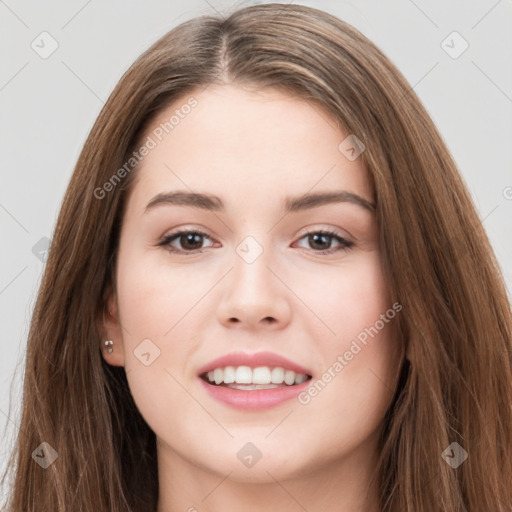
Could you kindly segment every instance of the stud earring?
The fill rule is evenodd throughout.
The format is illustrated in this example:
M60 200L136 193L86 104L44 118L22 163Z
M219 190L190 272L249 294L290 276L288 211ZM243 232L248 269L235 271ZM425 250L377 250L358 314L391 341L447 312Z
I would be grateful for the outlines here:
M113 351L112 344L113 346L113 342L112 340L108 340L104 342L104 345L108 354L111 354Z

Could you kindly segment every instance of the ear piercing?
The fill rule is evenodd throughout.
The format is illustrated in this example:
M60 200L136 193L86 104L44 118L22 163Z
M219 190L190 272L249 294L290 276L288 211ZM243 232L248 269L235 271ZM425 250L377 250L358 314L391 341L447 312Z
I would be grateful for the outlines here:
M110 354L113 352L113 347L112 349L113 342L112 340L108 340L104 342L104 346L106 350L107 353Z

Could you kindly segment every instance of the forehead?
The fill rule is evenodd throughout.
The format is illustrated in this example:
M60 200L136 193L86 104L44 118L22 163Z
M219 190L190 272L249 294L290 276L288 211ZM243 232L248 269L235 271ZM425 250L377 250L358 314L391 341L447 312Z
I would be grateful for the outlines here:
M189 189L209 192L225 198L244 196L247 207L252 197L257 202L264 198L266 205L287 195L297 195L316 190L341 189L356 193L371 201L372 195L366 170L361 157L351 161L340 148L340 143L350 135L339 128L332 114L319 105L274 89L258 90L240 86L224 85L193 91L176 100L160 112L146 129L142 142L151 139L156 143L138 167L139 176L132 195L135 202L143 201L156 194L176 189Z

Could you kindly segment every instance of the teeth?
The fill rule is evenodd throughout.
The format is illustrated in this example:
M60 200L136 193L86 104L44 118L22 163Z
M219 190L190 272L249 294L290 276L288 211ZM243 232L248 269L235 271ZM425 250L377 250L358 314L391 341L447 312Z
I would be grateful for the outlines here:
M252 384L271 384L271 372L270 368L266 367L256 367L252 372Z
M308 377L306 376L308 375L301 374L297 374L295 378L295 384L299 384L306 381Z
M231 366L224 368L224 373L223 380L225 384L232 383L236 382L235 381L235 368Z
M272 369L271 378L272 383L280 384L285 381L284 380L284 369L279 367Z
M295 373L294 371L286 370L284 376L284 382L288 385L293 385L295 382Z
M220 384L223 380L223 370L218 368L214 370L214 380L216 384Z
M252 384L252 370L250 367L244 366L240 366L236 368L235 373L235 382L239 384ZM222 368L220 371L223 372Z
M286 370L280 367L271 368L267 366L252 368L248 366L239 366L237 367L229 366L224 368L217 368L207 373L207 380L211 383L218 385L225 384L231 384L231 387L238 389L263 389L275 387L281 387L279 385L286 385L290 386L304 382L309 378L306 374L299 374L291 370ZM261 387L247 386L249 385L261 385ZM242 384L246 386L238 386L235 384Z

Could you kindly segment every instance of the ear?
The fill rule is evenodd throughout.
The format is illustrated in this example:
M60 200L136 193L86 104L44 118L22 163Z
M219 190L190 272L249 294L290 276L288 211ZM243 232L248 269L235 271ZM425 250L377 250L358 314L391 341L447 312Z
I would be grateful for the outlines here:
M114 366L124 366L125 360L123 339L122 338L122 328L119 319L117 304L113 293L109 291L108 294L107 305L107 309L103 314L103 327L106 338L101 341L101 347L103 356L106 362ZM108 347L103 344L107 340L112 340L113 344ZM113 349L111 353L108 353L107 347Z

